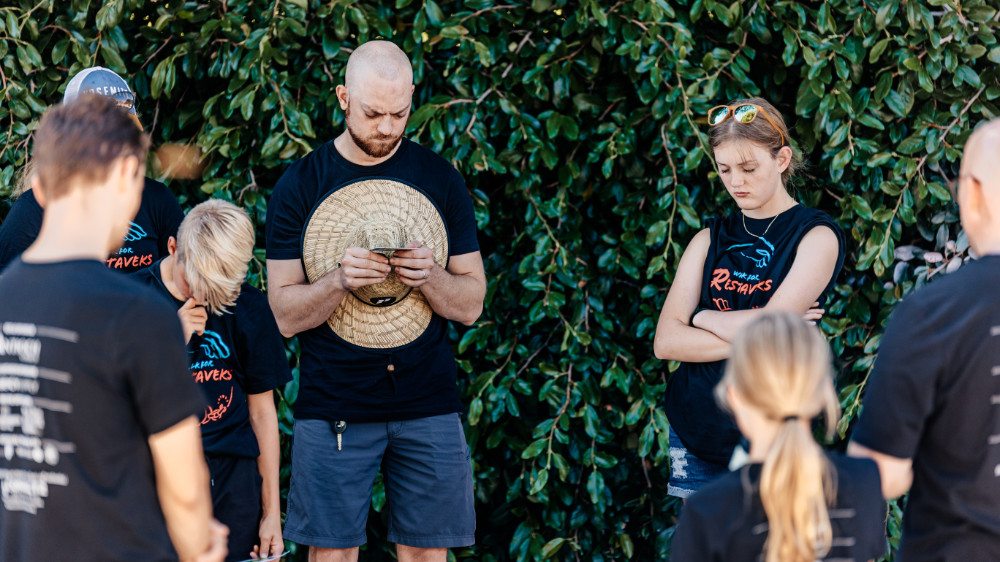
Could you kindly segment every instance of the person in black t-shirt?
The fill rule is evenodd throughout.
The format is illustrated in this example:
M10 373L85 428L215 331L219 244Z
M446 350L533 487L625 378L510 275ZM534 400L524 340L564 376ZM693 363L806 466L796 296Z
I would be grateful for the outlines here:
M164 184L146 177L139 208L123 240L123 244L106 257L107 268L127 272L133 272L146 267L167 254L166 244L169 237L176 235L178 226L183 218L183 212L173 195ZM30 187L31 166L29 162L22 183L24 190L14 203L7 217L0 225L0 273L37 238L42 223L43 211ZM63 103L73 100L82 93L95 93L111 97L128 113L135 124L142 128L135 111L135 95L122 78L109 69L102 67L92 67L80 71L67 83Z
M667 493L686 498L702 484L725 472L740 435L730 416L722 412L712 399L712 390L720 379L734 333L764 310L787 310L804 314L813 321L822 315L821 305L844 261L844 234L826 213L799 205L789 193L786 185L799 163L789 145L788 130L774 106L761 99L749 99L714 108L709 113L710 139L720 178L739 209L725 218L711 220L690 242L681 259L660 314L653 348L657 358L682 361L669 380L665 405L671 428L671 475Z
M167 257L134 275L159 292L177 309L188 345L190 375L201 389L208 403L200 419L202 442L210 471L214 514L229 530L229 560L243 560L250 554L266 557L283 552L279 487L280 444L273 390L292 379L283 343L264 293L244 282L254 246L254 227L245 211L229 202L213 199L193 207L180 226L177 239L169 239Z
M217 561L225 557L225 528L212 520L208 476L198 432L198 417L204 402L186 374L182 334L175 313L153 292L131 279L109 272L102 262L110 250L118 247L139 204L148 139L108 97L89 95L46 111L35 134L33 189L46 210L39 237L0 279L0 442L0 504L0 559L7 562L74 559L113 561Z
M880 350L868 383L863 410L847 452L876 460L881 471L885 498L894 498L910 490L904 513L898 560L905 562L995 560L1000 554L1000 302L995 288L1000 275L1000 126L1000 120L993 120L975 131L966 144L954 198L958 203L961 222L977 260L907 296L894 310L881 341Z
M359 545L363 544L373 482L380 465L385 479L390 518L387 540L396 543L400 561L446 561L447 548L473 545L475 524L470 459L459 414L462 409L456 384L457 372L447 332L448 319L471 325L481 313L486 285L471 198L458 172L439 156L403 137L412 104L412 69L406 55L391 42L373 41L357 47L346 65L345 84L337 87L338 100L345 111L346 131L288 168L279 181L269 202L266 230L267 244L268 298L283 336L298 336L301 344L300 389L297 401L286 538L311 546L310 560L357 560ZM309 283L303 265L303 233L313 210L328 194L371 178L389 179L433 203L447 228L447 265L436 264L429 240L399 240L408 249L387 257L366 247L348 247L334 270ZM360 299L353 291L385 282L392 273L394 281L422 295L432 310L427 327L410 343L377 349L352 343L335 334L327 322L345 299ZM394 208L393 194L384 193L385 208Z
M816 560L874 560L887 553L886 526L887 508L881 496L878 467L871 461L826 454L813 439L810 422L821 414L829 437L834 433L839 416L839 407L831 376L829 346L818 330L805 322L800 315L787 312L767 312L743 327L733 342L724 377L715 390L717 400L732 412L742 433L750 441L749 464L708 483L686 501L671 544L671 559L711 562L812 562Z

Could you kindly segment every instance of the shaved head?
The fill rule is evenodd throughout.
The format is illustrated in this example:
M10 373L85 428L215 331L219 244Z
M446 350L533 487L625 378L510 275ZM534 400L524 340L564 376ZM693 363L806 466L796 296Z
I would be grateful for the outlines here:
M398 46L388 41L371 41L357 47L350 56L346 67L344 84L337 86L336 91L341 108L345 113L345 134L338 141L338 150L347 151L349 158L352 154L355 162L378 162L394 153L400 143L406 128L410 113L414 88L412 67L408 58Z
M413 81L413 76L411 64L407 56L398 46L391 42L378 40L365 43L356 48L349 57L345 73L345 84L349 90L355 91L359 89L364 89L373 79L390 82L411 85Z

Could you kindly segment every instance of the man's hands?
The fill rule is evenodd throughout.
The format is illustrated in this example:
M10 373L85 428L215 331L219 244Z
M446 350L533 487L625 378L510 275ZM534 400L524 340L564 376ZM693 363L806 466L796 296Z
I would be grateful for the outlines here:
M436 266L431 249L418 242L412 242L406 246L411 249L398 251L390 258L363 248L353 247L347 249L341 262L339 286L348 292L358 288L383 282L391 272L395 271L397 277L403 284L414 288L422 286L431 276Z
M384 282L391 270L388 258L364 248L352 247L347 249L341 263L340 268L336 271L340 276L338 286L348 292L366 286Z
M207 312L204 306L199 303L193 298L189 298L185 303L178 311L178 315L180 319L184 333L186 344L190 342L192 334L203 335L206 326L207 318Z
M398 251L389 259L389 264L393 266L400 281L405 285L415 288L419 287L426 283L435 269L436 263L434 262L432 250L419 242L411 242L406 246L412 250Z

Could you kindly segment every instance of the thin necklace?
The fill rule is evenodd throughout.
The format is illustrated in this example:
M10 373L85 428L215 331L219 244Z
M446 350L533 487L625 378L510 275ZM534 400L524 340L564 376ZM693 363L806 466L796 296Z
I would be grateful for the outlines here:
M763 234L759 236L749 231L746 225L745 220L746 215L741 212L743 226L745 231L750 235L758 239L762 239L766 235L770 228L778 217L785 211L783 210L776 215L770 222L766 228Z

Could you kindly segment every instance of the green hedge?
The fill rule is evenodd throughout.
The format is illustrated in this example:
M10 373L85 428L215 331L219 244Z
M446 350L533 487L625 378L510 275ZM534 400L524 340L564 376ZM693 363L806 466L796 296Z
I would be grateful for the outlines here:
M208 153L203 181L168 181L185 207L212 196L242 203L262 228L269 192L285 166L343 130L334 91L352 46L382 36L398 42L413 58L417 87L410 136L441 153L460 169L472 189L489 280L485 314L473 328L453 327L475 469L479 534L477 546L454 555L473 560L666 560L678 503L666 497L668 421L659 405L671 366L652 358L652 339L657 315L682 250L706 217L732 208L707 151L704 110L737 96L762 95L782 109L808 167L796 190L804 203L829 211L849 233L849 257L823 324L839 358L838 384L845 411L841 437L856 416L886 318L899 298L932 276L960 266L969 253L946 187L956 177L962 145L976 122L998 115L997 2L977 0L776 2L532 0L397 0L393 2L110 0L106 2L7 0L0 11L0 191L9 193L40 112L59 99L68 75L97 63L127 75L139 95L139 113L156 142L194 142ZM384 497L377 487L366 560L389 560L384 543ZM280 411L283 433L289 434L297 385L284 389ZM263 250L251 270L254 283L263 284ZM899 512L895 504L890 527L896 541Z

